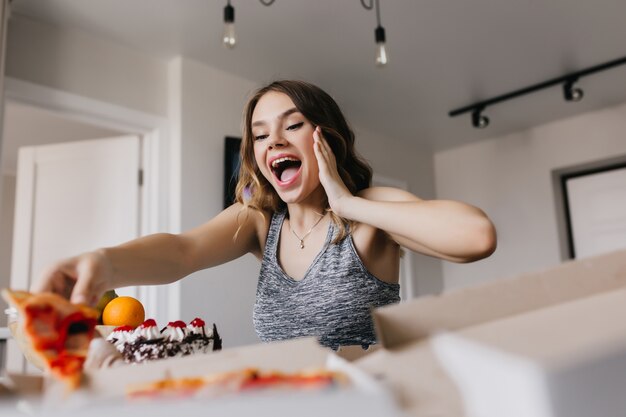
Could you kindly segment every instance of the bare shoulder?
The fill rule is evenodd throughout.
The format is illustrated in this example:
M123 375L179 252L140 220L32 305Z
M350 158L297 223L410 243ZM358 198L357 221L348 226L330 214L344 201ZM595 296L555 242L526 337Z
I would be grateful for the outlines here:
M421 199L408 191L397 188L389 187L370 187L360 191L357 195L359 197L374 201L420 201Z
M397 249L398 245L396 241L386 232L371 225L359 223L355 229L353 235L357 247L361 247L363 252L369 252L364 248L369 248L369 251L386 252ZM422 201L421 199L408 191L402 189L391 187L370 187L360 191L356 196L373 201L408 202Z
M258 259L262 259L265 247L265 245L271 222L274 212L266 210L247 209L251 211L251 215L253 218L256 234L258 245L258 252L253 252Z
M236 203L232 206L232 210L236 213L236 221L239 232L254 236L252 238L254 242L253 249L250 251L260 260L263 254L266 240L273 214L271 211L245 207L241 203Z

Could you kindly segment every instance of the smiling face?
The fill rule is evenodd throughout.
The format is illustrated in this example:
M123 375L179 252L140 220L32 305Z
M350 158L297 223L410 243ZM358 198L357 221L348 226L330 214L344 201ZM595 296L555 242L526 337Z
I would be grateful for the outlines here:
M260 98L252 114L251 129L254 140L253 148L256 162L262 174L274 188L284 202L289 203L301 202L312 196L313 192L321 189L318 164L313 149L313 134L315 127L298 110L289 96L283 93L273 91L269 91Z

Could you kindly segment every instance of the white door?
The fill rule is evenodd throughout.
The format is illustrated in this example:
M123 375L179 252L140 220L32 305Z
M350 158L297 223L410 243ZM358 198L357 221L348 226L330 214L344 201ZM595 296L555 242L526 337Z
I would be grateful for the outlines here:
M19 150L16 195L15 219L11 276L11 289L28 289L44 267L59 259L101 247L115 245L140 236L141 196L139 178L141 159L141 138L137 136L119 137L31 147L24 147ZM14 346L8 345L7 370L18 372L31 369L25 368L21 355ZM130 288L117 292L137 296L137 288Z
M582 258L620 249L626 248L626 167L593 174L571 178L566 181L574 253L576 258Z

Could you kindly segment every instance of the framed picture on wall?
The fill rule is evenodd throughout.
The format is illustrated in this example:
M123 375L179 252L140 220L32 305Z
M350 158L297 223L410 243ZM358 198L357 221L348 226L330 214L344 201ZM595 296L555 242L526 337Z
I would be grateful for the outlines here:
M224 191L223 200L224 208L228 207L234 203L235 195L235 190L238 179L238 177L241 161L240 149L241 145L241 138L231 137L225 137L225 148L224 171Z
M623 156L619 162L599 164L592 164L563 172L558 172L558 179L560 183L561 205L565 226L568 255L569 259L580 259L626 248L626 160Z

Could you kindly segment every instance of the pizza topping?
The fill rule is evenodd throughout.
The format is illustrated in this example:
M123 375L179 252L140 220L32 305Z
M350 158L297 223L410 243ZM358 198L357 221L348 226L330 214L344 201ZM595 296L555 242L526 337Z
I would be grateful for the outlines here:
M24 333L30 346L36 356L40 358L49 372L66 383L69 388L77 388L81 376L83 364L97 323L98 311L83 305L75 305L57 294L49 293L33 294L23 291L2 290L2 294L8 303L17 308L23 319L22 324Z
M134 385L127 388L127 393L131 398L152 397L188 397L194 395L207 395L211 396L272 389L290 390L311 389L320 389L348 384L347 379L342 373L325 370L316 370L304 372L285 373L279 372L265 372L255 368L247 368L242 370L209 375L202 377L188 378L169 378L145 384Z

